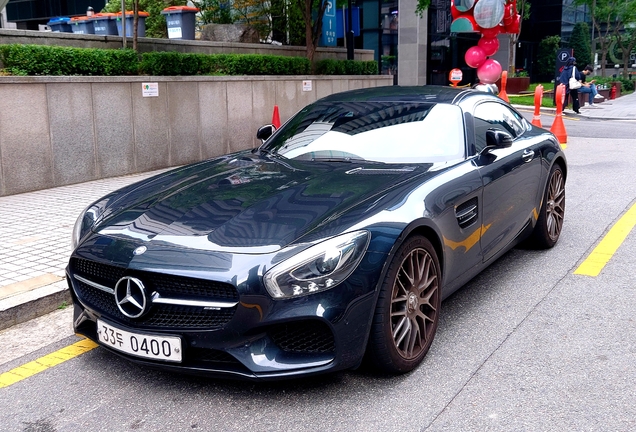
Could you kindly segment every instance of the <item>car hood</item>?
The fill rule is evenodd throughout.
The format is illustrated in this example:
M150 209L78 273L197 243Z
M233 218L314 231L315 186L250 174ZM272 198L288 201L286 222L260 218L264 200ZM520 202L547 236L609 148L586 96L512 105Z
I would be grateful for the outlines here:
M93 230L99 234L148 242L199 249L233 252L258 253L275 252L317 227L340 216L351 208L402 183L435 175L430 165L393 165L338 162L299 162L243 153L224 157L169 172L141 183L109 198L109 204Z

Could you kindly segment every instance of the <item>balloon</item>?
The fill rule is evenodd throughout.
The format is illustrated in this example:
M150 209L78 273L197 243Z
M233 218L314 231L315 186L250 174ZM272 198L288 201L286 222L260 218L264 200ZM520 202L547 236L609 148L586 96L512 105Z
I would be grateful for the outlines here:
M470 32L478 32L478 27L473 17L469 14L464 14L452 21L450 31L455 33Z
M477 0L453 0L454 5L458 11L463 12L465 12L469 10L475 5L476 1Z
M507 26L511 24L516 13L516 12L513 8L513 4L507 4L505 7L505 11L503 21L504 26Z
M458 18L461 14L461 12L456 8L454 4L454 0L451 0L451 14L453 19L454 19Z
M509 34L519 34L520 30L520 24L521 20L519 14L517 14L512 20L510 24L505 26L505 32Z
M473 16L478 25L483 28L492 28L498 26L504 17L504 3L500 0L479 0L474 7Z
M477 46L473 46L466 51L465 56L465 60L467 65L473 68L477 68L483 64L487 60L486 55L484 51L481 47Z
M491 59L487 59L477 70L477 74L481 82L487 84L493 84L498 80L501 75L502 69L500 63L495 60Z
M485 38L495 38L502 31L502 27L498 25L492 28L480 28L480 31Z
M490 56L494 54L498 51L499 47L499 40L496 38L490 38L482 37L478 42L478 46L482 48L486 56Z

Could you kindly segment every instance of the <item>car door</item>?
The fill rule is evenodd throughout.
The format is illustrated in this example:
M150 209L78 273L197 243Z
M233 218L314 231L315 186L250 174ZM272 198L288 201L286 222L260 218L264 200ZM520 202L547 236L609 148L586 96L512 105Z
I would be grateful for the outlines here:
M486 147L486 130L491 129L503 130L513 136L513 142L510 147L490 149L482 153L478 160L479 167L483 182L483 217L484 231L481 238L482 251L484 263L489 261L510 244L536 215L539 210L535 209L537 191L541 173L541 161L538 145L530 144L533 140L524 138L525 122L519 114L502 103L496 101L482 102L474 108L475 143L478 150Z

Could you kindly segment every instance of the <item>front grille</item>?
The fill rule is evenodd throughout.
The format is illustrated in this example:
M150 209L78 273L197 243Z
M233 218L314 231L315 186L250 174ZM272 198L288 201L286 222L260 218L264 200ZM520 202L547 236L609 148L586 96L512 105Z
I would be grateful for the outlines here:
M328 326L324 323L314 320L307 320L309 321L288 323L275 326L269 329L268 334L279 348L286 352L307 353L332 353L335 349L335 344L333 335Z
M185 306L165 304L154 304L149 312L140 318L132 319L122 314L116 304L114 295L73 278L77 295L81 301L91 308L119 322L140 328L201 329L221 329L234 315L237 307L208 310L198 306ZM238 301L238 293L233 285L211 281L147 272L134 271L115 266L74 258L70 266L71 272L91 281L114 289L118 280L125 275L135 276L144 282L149 296L155 290L163 297L167 297L211 301Z

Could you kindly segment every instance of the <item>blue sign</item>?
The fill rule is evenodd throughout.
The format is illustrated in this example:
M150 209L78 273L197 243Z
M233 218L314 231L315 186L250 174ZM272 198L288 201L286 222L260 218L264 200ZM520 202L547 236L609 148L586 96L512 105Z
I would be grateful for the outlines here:
M344 26L347 25L347 31L349 31L348 26L348 9L338 9L337 16L337 38L344 38ZM355 5L352 9L352 24L354 36L360 36L360 8ZM345 23L343 26L343 22Z
M337 36L336 13L335 0L326 0L327 6L324 13L322 25L322 31L319 43L320 46L337 46Z

